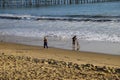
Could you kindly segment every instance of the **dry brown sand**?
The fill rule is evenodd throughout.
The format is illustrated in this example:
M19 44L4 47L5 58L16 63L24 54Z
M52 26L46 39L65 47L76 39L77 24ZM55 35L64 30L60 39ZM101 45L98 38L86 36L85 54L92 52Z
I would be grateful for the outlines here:
M120 78L120 61L119 63L120 59L120 56L116 55L110 55L97 53L87 52L83 52L68 50L53 48L44 49L43 47L37 46L31 46L19 44L11 43L0 42L0 51L1 55L3 52L5 55L22 56L29 57L35 59L33 58L49 60L50 59L54 61L54 60L59 62L60 61L62 61L66 63L72 62L72 64L76 63L78 65L84 64L88 64L88 66L91 65L95 67L96 66L101 66L104 74L103 66L104 67L108 67L112 70L113 66L115 69L113 70L117 70L117 73L113 71L111 71L107 73L108 75L106 76L105 74L104 76L111 80L114 79L119 80ZM84 77L83 79L83 76L78 78L79 77L73 78L62 78L64 76L61 76L61 78L60 77L54 79L57 80L62 80L66 79L70 80L70 79L72 80L85 79L86 80L95 79L95 77L92 78L92 77L90 74L89 77L84 76ZM92 72L88 72L90 73L97 73L96 70L97 72L96 68L90 68L90 70L93 70ZM47 79L41 78L41 80L54 80L51 77L50 79L50 75L49 74L49 79L45 78ZM79 72L79 70L77 71L77 70L73 68L68 68L71 69L74 73L73 69L74 70L76 71ZM103 77L98 77L100 78L95 80L99 80L103 79ZM84 71L84 74L86 71L86 75L88 74L87 71L82 70ZM62 68L59 70L63 69L63 71L67 69ZM50 67L53 69L54 69L56 68ZM11 79L13 78L9 79L7 80L13 80ZM72 73L71 75L68 76L74 75ZM6 62L3 63L7 63L7 59ZM58 65L57 67L56 69L58 69ZM36 79L34 80L38 80L40 79ZM113 76L111 79L112 74ZM102 69L100 68L99 68L100 70ZM83 75L82 72L81 75ZM56 75L53 76L56 77ZM107 80L107 78L104 79ZM49 67L48 65L47 68ZM24 80L24 79L20 79L23 80ZM23 65L22 63L21 65ZM94 70L96 71L94 72L94 71ZM104 73L106 74L106 72ZM74 77L76 76L72 76ZM31 80L33 80L32 78ZM8 59L9 61L9 58ZM97 68L98 70L98 67ZM37 70L36 71L37 73ZM27 78L25 79L26 80Z

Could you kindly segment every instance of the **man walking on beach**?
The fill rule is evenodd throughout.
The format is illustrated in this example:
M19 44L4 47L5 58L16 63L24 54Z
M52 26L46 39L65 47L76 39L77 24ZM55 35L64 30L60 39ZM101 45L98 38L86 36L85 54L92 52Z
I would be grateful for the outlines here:
M80 47L79 44L79 43L76 36L75 35L72 39L72 44L73 50L76 50L76 47L78 51Z
M44 37L44 48L48 48L48 42L46 37Z

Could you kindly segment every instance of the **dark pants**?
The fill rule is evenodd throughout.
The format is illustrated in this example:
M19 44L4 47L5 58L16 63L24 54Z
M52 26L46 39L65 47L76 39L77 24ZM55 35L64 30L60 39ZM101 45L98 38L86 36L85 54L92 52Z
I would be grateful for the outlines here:
M44 48L48 48L47 42L44 42Z

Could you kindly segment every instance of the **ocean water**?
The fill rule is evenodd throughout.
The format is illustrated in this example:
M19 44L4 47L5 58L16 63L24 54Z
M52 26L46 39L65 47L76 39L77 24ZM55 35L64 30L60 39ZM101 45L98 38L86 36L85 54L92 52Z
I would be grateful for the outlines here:
M94 15L109 16L120 16L120 1L118 2L109 2L103 3L87 4L83 4L73 5L75 4L71 5L66 5L52 6L48 6L44 7L46 6L35 8L8 8L0 9L0 13L5 14L16 14L25 15L40 16L66 16L71 15L69 16L74 15L72 16L76 15L74 16L79 15Z
M30 43L38 45L42 45L42 40L44 36L47 36L50 42L49 41L49 45L53 47L57 47L61 48L70 49L71 39L74 35L77 35L78 40L79 39L81 46L81 50L86 51L93 51L94 53L94 47L92 48L85 48L85 47L93 45L97 48L96 50L99 52L105 53L118 54L120 53L119 48L118 49L120 42L120 2L108 2L104 3L88 4L71 5L55 6L51 6L35 8L22 8L15 9L17 8L11 9L0 9L0 35L2 36L1 39L2 40L4 41L7 37L4 36L12 36L27 37L34 38L34 41L30 41L25 39L20 40L22 39L13 38L20 42L30 44ZM90 42L92 42L92 41L102 42L98 44L102 46L95 46L97 44L87 44ZM107 52L104 48L101 47L107 46L106 43L109 45ZM110 44L112 44L112 46L110 48ZM85 41L89 42L88 43L84 42ZM109 49L113 48L113 50L111 50ZM116 45L113 46L113 43L114 44ZM83 43L80 42L82 42L83 40Z

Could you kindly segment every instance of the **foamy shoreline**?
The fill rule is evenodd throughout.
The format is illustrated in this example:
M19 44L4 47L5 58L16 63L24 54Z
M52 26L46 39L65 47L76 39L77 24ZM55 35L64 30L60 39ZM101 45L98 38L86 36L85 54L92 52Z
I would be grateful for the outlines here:
M120 43L116 42L109 42L91 41L79 40L80 46L80 51L90 52L94 52L102 54L118 55L120 55L120 49L119 51ZM7 36L0 36L0 41L7 42L17 43L29 45L39 46L43 46L43 40L41 38L25 37L15 36L11 36L5 35ZM69 40L60 41L62 40L54 40L48 39L48 43L49 47L52 47L64 49L72 50L71 40L67 41Z

